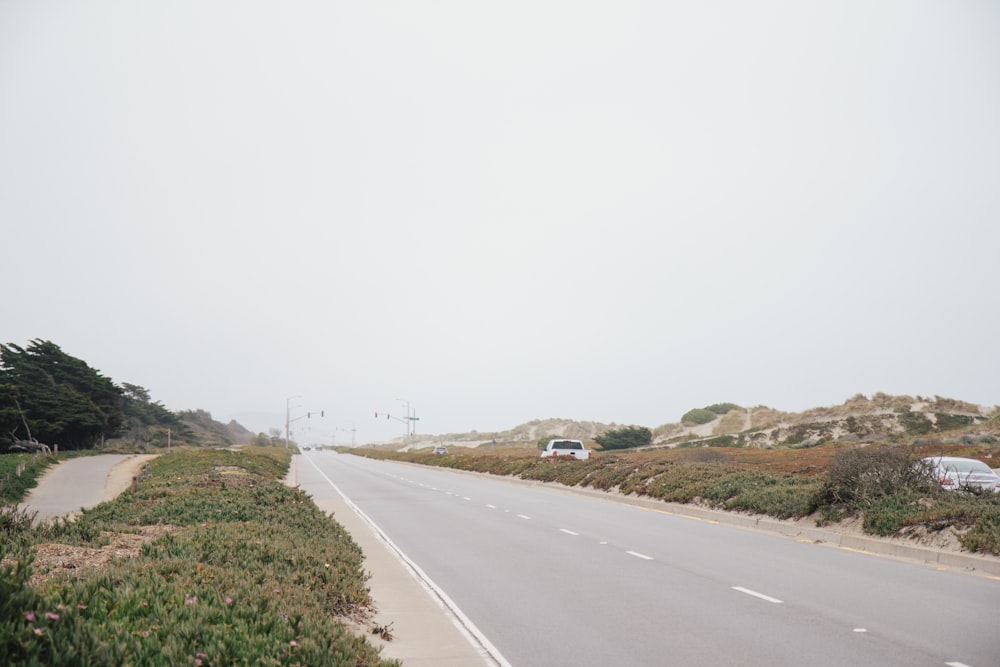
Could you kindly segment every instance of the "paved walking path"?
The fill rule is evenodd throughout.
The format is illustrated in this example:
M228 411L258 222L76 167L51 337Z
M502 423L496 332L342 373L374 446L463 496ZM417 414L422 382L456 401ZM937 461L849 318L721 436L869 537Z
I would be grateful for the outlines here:
M39 524L63 516L70 516L84 508L89 508L116 497L130 486L132 477L138 473L144 463L155 457L150 455L107 455L85 456L62 461L49 468L40 478L37 486L31 490L21 507L29 512L36 512L35 523Z

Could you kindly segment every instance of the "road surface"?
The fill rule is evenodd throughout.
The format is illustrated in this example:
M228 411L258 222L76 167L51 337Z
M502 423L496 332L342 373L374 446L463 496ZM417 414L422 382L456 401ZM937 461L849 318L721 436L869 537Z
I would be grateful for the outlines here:
M906 666L996 667L1000 661L1000 579L863 554L563 492L543 486L529 487L492 478L324 452L304 454L297 466L297 483L320 503L334 499L355 508L369 520L465 628L479 655L462 664L561 665L631 665Z

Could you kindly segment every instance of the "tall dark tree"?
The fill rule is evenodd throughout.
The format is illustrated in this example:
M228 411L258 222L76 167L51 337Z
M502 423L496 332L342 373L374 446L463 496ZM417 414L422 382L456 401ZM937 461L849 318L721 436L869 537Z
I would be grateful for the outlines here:
M68 449L79 449L92 447L103 438L116 437L121 431L124 421L122 389L81 360L67 354L51 341L34 340L25 348L12 344L0 345L0 436L9 440L20 440L32 437L40 442Z

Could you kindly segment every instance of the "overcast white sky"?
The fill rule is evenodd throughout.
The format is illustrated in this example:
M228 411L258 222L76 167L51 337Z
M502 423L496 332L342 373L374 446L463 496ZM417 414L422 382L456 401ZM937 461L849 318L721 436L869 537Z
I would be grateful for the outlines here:
M0 0L0 223L4 288L0 343L48 339L116 381L142 385L171 410L201 408L259 431L283 426L287 398L293 418L321 408L327 417L294 422L300 440L349 442L352 425L360 442L399 437L403 424L373 418L376 410L405 416L407 399L419 417L418 433L492 432L549 416L658 427L691 408L724 401L798 411L876 392L950 396L988 405L1000 402L1000 306L1000 4L988 1L516 1L92 1L84 3Z

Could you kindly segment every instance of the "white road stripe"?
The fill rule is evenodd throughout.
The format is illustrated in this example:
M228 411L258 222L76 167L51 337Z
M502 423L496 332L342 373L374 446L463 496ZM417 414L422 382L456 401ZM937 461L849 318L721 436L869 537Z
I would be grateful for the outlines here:
M732 586L733 589L769 602L780 604L784 601L743 587L738 586Z
M653 560L653 557L649 556L633 551L626 551L627 554L637 557L644 560Z
M453 624L461 631L474 647L478 645L484 658L489 657L498 667L511 667L511 665L491 642L442 589L384 533L382 529L349 498L316 464L311 458L308 459L319 475L339 494L342 499L363 521L367 523L382 541L420 583L450 611Z
M949 663L945 663L947 667L970 667L970 666L960 662L947 662Z
M561 527L560 531L567 534L575 536L579 536L579 533L566 529L562 528Z
M491 509L495 509L498 507L496 506L491 504L487 504L486 507Z
M471 501L472 499L468 497L463 496L462 499L466 501Z
M532 519L531 518L531 517L521 514L517 514L516 516L523 519L528 520Z

